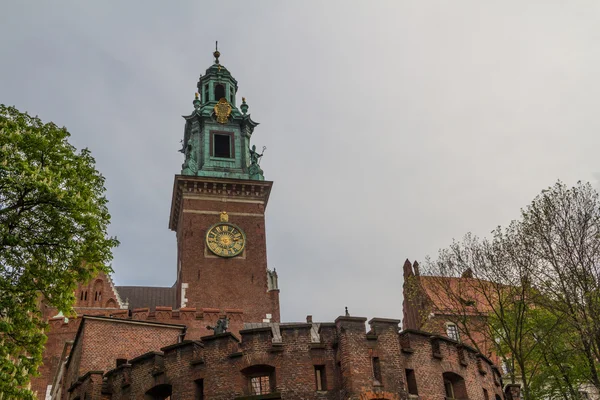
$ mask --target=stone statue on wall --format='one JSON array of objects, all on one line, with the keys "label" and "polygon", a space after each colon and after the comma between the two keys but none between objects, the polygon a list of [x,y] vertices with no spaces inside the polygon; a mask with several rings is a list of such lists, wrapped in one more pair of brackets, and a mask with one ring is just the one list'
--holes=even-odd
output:
[{"label": "stone statue on wall", "polygon": [[259,154],[256,150],[256,146],[254,145],[249,149],[250,159],[251,163],[249,167],[249,171],[250,179],[259,180],[264,180],[263,171],[259,166],[261,157],[262,157],[266,149],[263,145],[263,151]]},{"label": "stone statue on wall", "polygon": [[227,331],[229,324],[229,319],[225,317],[226,318],[220,318],[218,319],[216,324],[214,327],[210,326],[205,327],[209,330],[213,330],[215,335],[220,334],[227,332]]},{"label": "stone statue on wall", "polygon": [[184,149],[185,158],[185,162],[182,166],[182,175],[196,175],[198,169],[197,158],[198,148],[197,141],[192,138],[190,138],[187,143]]}]

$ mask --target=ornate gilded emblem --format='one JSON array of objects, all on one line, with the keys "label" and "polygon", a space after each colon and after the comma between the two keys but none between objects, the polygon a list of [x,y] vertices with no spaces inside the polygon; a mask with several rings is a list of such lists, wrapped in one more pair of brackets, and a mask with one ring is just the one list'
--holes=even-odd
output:
[{"label": "ornate gilded emblem", "polygon": [[246,238],[245,233],[237,225],[229,223],[227,213],[223,211],[220,215],[220,222],[210,227],[206,235],[206,242],[207,246],[212,253],[221,257],[233,257],[241,254],[245,246]]},{"label": "ornate gilded emblem", "polygon": [[224,124],[227,123],[232,110],[231,106],[225,98],[221,98],[215,106],[214,108],[214,112],[218,123]]}]

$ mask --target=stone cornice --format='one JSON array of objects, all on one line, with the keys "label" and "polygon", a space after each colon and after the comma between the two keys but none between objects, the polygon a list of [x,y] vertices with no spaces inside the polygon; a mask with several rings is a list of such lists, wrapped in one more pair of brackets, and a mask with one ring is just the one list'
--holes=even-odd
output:
[{"label": "stone cornice", "polygon": [[169,225],[170,230],[176,231],[182,205],[184,195],[196,195],[208,198],[221,199],[225,197],[236,199],[241,199],[260,202],[266,207],[269,197],[273,182],[269,181],[246,180],[192,176],[176,175],[174,182],[172,201]]}]

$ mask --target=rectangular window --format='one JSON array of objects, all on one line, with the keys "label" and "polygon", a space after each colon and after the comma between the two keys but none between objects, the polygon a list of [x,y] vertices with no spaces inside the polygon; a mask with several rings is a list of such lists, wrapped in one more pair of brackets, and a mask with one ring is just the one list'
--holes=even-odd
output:
[{"label": "rectangular window", "polygon": [[203,379],[197,379],[195,382],[195,386],[196,392],[195,399],[198,400],[204,400],[204,388]]},{"label": "rectangular window", "polygon": [[414,370],[410,369],[406,369],[406,378],[408,393],[412,395],[418,395],[417,384]]},{"label": "rectangular window", "polygon": [[447,336],[452,339],[456,341],[460,340],[458,328],[457,328],[456,324],[452,323],[447,323],[446,328]]},{"label": "rectangular window", "polygon": [[324,391],[328,389],[326,389],[325,372],[325,366],[323,365],[315,365],[314,368],[315,372],[315,376],[316,390],[319,391]]},{"label": "rectangular window", "polygon": [[261,395],[270,393],[270,383],[269,376],[268,375],[264,376],[251,377],[250,381],[250,389],[252,395]]},{"label": "rectangular window", "polygon": [[380,383],[382,383],[381,370],[380,362],[379,357],[373,357],[372,359],[373,373],[374,379]]},{"label": "rectangular window", "polygon": [[215,157],[226,158],[232,158],[231,140],[232,136],[227,134],[219,134],[215,133],[213,136],[213,154]]}]

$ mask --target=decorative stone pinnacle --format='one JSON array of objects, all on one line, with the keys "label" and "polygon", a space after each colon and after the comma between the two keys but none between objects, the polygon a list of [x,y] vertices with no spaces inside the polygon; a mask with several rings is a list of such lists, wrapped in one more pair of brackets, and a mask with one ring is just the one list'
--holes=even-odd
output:
[{"label": "decorative stone pinnacle", "polygon": [[197,109],[200,107],[201,101],[199,99],[199,94],[197,91],[195,94],[195,98],[193,102],[194,108]]},{"label": "decorative stone pinnacle", "polygon": [[242,105],[241,103],[240,108],[242,112],[244,115],[246,114],[249,107],[246,102],[246,101],[245,97],[242,97]]}]

